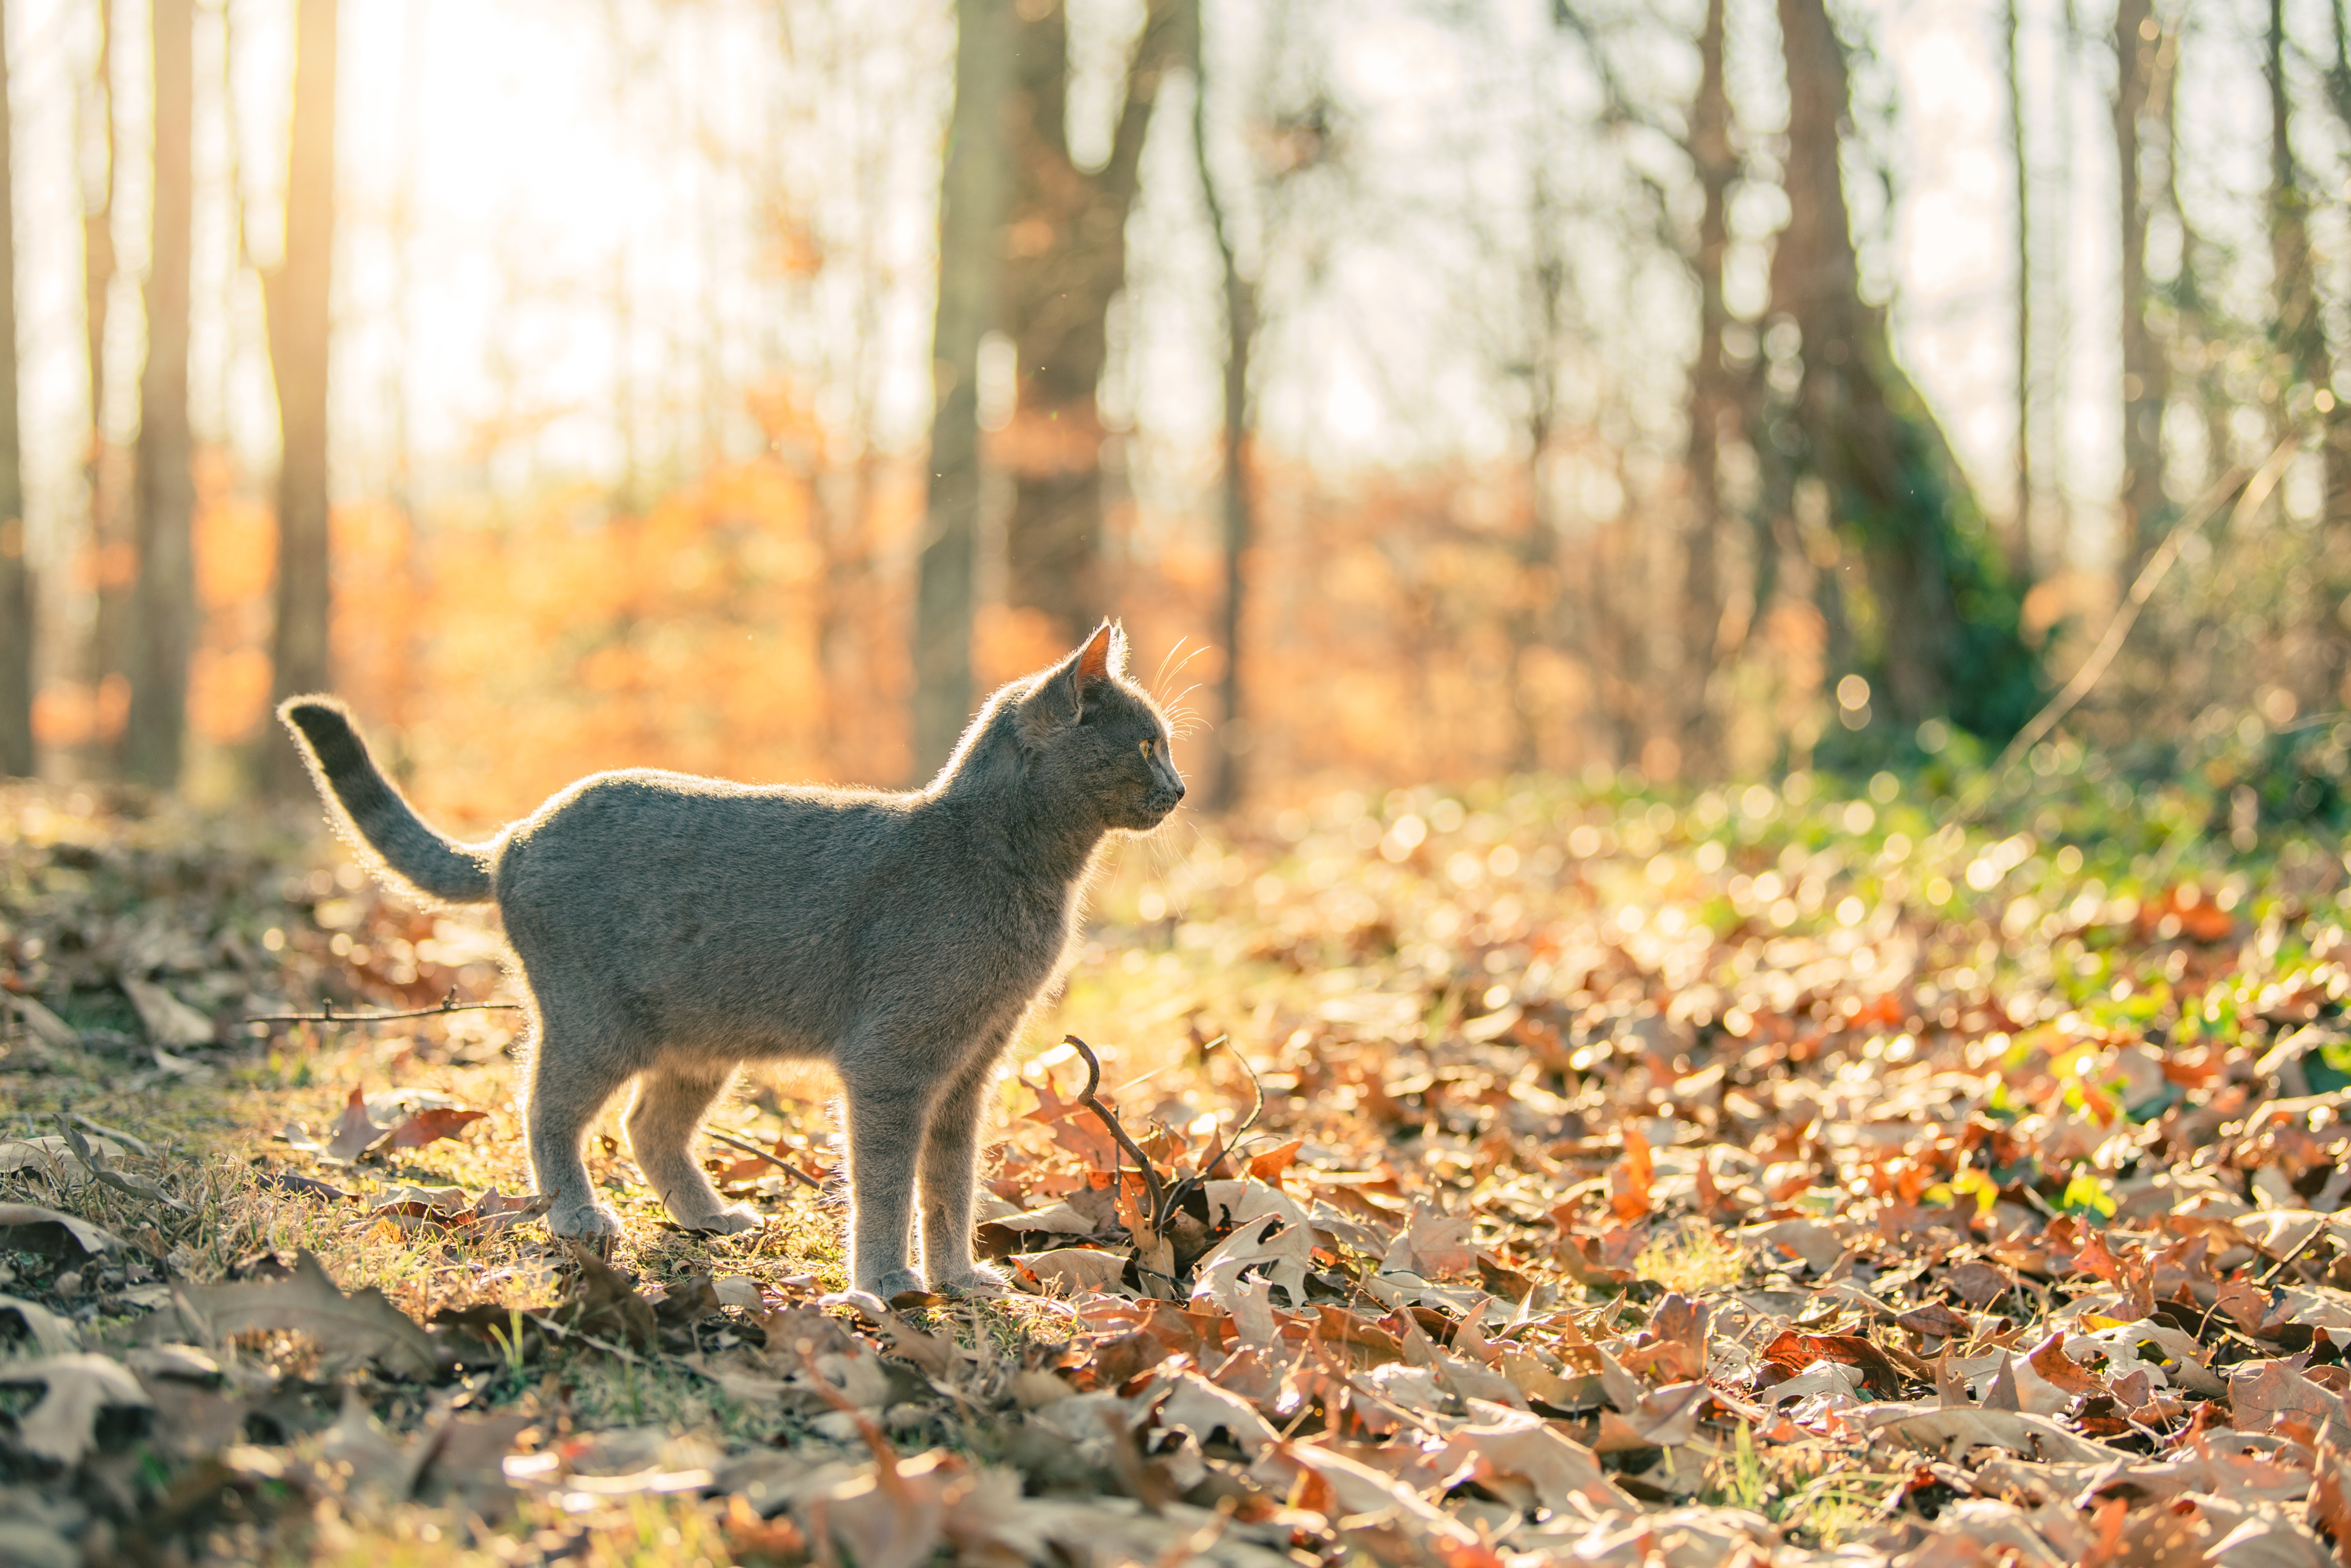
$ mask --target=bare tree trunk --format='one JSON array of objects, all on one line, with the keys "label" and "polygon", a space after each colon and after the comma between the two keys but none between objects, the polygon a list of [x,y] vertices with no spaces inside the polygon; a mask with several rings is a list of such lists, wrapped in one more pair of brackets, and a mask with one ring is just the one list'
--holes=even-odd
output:
[{"label": "bare tree trunk", "polygon": [[19,437],[17,337],[16,313],[9,81],[5,44],[8,7],[0,4],[0,775],[32,775],[36,763],[32,727],[33,664],[36,645],[34,586],[23,509]]},{"label": "bare tree trunk", "polygon": [[1773,301],[1801,329],[1802,372],[1793,412],[1803,450],[1798,463],[1825,486],[1831,527],[1845,549],[1858,549],[1866,574],[1865,599],[1840,585],[1844,622],[1879,687],[1871,708],[1906,727],[1945,714],[1980,734],[2021,727],[2037,703],[2038,670],[2018,636],[2015,590],[1986,553],[1980,516],[1931,413],[1893,358],[1882,311],[1863,302],[1840,162],[1840,126],[1851,112],[1845,57],[1823,0],[1778,0],[1791,105],[1784,183],[1791,213],[1771,264]]},{"label": "bare tree trunk", "polygon": [[2324,472],[2318,634],[2323,652],[2326,700],[2336,700],[2351,670],[2351,632],[2337,612],[2351,555],[2351,520],[2345,505],[2351,497],[2351,424],[2333,400],[2334,364],[2323,321],[2308,227],[2309,195],[2301,185],[2291,139],[2291,110],[2283,0],[2270,0],[2265,60],[2272,122],[2270,213],[2275,340],[2295,382],[2309,388],[2317,402]]},{"label": "bare tree trunk", "polygon": [[2034,496],[2032,455],[2032,419],[2031,171],[2025,121],[2022,70],[2019,49],[2018,0],[2003,0],[2004,60],[2008,96],[2009,131],[2016,207],[2015,239],[2015,453],[2016,486],[2009,545],[2010,570],[2020,580],[2030,580],[2035,566],[2032,526]]},{"label": "bare tree trunk", "polygon": [[1729,193],[1740,170],[1731,141],[1731,113],[1725,76],[1726,0],[1708,0],[1699,42],[1701,74],[1689,120],[1690,153],[1702,192],[1695,270],[1699,290],[1699,339],[1688,382],[1688,477],[1693,507],[1684,579],[1683,641],[1695,678],[1689,681],[1681,744],[1693,776],[1703,776],[1716,762],[1717,735],[1706,688],[1716,661],[1723,610],[1719,567],[1719,543],[1724,527],[1719,455],[1725,425],[1734,414],[1738,399],[1722,346],[1729,317],[1724,291]]},{"label": "bare tree trunk", "polygon": [[1565,218],[1553,193],[1545,150],[1532,147],[1529,219],[1533,250],[1532,279],[1537,330],[1526,354],[1530,363],[1527,454],[1528,507],[1510,541],[1512,573],[1504,627],[1509,637],[1507,684],[1511,711],[1510,768],[1531,772],[1541,765],[1541,724],[1531,679],[1532,654],[1552,622],[1559,577],[1556,558],[1559,532],[1543,469],[1558,419],[1560,363],[1565,337],[1569,262],[1561,246]]},{"label": "bare tree trunk", "polygon": [[972,643],[977,538],[981,483],[977,390],[978,345],[996,320],[1005,214],[1013,181],[1007,112],[1014,46],[1011,0],[957,0],[958,36],[955,98],[942,180],[937,293],[933,352],[935,402],[925,528],[920,559],[914,636],[914,748],[917,773],[927,778],[946,761],[973,706]]},{"label": "bare tree trunk", "polygon": [[1254,538],[1254,497],[1248,465],[1248,443],[1252,419],[1250,368],[1258,317],[1255,284],[1240,271],[1228,221],[1208,156],[1206,110],[1207,87],[1200,0],[1186,0],[1182,19],[1194,89],[1192,142],[1195,163],[1220,264],[1226,319],[1223,394],[1221,497],[1223,589],[1220,629],[1224,659],[1220,685],[1218,766],[1208,803],[1212,811],[1228,811],[1238,805],[1244,790],[1249,738],[1243,709],[1242,669],[1246,558]]},{"label": "bare tree trunk", "polygon": [[1008,230],[1002,327],[1019,349],[1018,405],[1010,438],[1013,502],[1006,525],[1008,598],[1016,605],[1042,612],[1063,638],[1073,639],[1108,610],[1103,574],[1102,427],[1096,400],[1107,362],[1106,312],[1125,282],[1125,225],[1138,188],[1141,154],[1159,85],[1180,48],[1175,0],[1149,0],[1129,66],[1109,158],[1102,170],[1086,172],[1070,156],[1064,122],[1069,78],[1066,14],[1059,0],[1019,7],[1012,137],[1018,183]]},{"label": "bare tree trunk", "polygon": [[[89,555],[94,570],[94,606],[82,674],[94,692],[125,673],[128,599],[133,578],[124,568],[131,554],[123,507],[130,480],[128,455],[109,442],[106,432],[106,337],[117,259],[112,231],[119,152],[114,120],[115,38],[111,24],[114,0],[96,0],[99,39],[92,72],[77,99],[82,178],[86,371],[89,403],[89,425],[84,456]],[[111,770],[112,738],[94,731],[89,740],[84,764],[96,770]]]},{"label": "bare tree trunk", "polygon": [[[328,397],[335,184],[335,89],[339,0],[299,0],[282,260],[265,280],[271,361],[277,392],[282,449],[278,490],[278,538],[272,691],[277,698],[327,689],[330,683],[329,617],[331,594],[328,451]],[[269,782],[277,793],[308,791],[308,779],[292,748],[281,744],[267,747]]]},{"label": "bare tree trunk", "polygon": [[187,681],[195,616],[191,527],[193,498],[188,404],[191,259],[193,0],[152,0],[153,131],[152,221],[146,301],[148,350],[142,374],[137,465],[136,545],[138,573],[130,635],[131,699],[124,750],[126,773],[134,780],[164,789],[176,786],[183,757]]},{"label": "bare tree trunk", "polygon": [[2113,109],[2119,182],[2121,340],[2123,369],[2122,582],[2130,582],[2158,538],[2164,510],[2161,423],[2168,391],[2166,367],[2148,318],[2149,293],[2145,267],[2150,206],[2143,192],[2140,168],[2143,122],[2155,110],[2159,29],[2149,0],[2118,0],[2115,26],[2117,79]]}]

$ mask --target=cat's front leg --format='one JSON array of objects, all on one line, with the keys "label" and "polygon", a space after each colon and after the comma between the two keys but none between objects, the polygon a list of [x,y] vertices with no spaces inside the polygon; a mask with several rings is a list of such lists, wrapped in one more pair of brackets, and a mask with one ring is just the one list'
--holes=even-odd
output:
[{"label": "cat's front leg", "polygon": [[920,1167],[922,1249],[925,1271],[934,1290],[946,1291],[994,1291],[1007,1288],[998,1271],[975,1261],[971,1250],[979,1128],[997,1068],[994,1052],[952,1082],[933,1110],[924,1143]]},{"label": "cat's front leg", "polygon": [[853,1286],[888,1301],[898,1295],[926,1289],[923,1276],[907,1266],[914,1179],[928,1107],[923,1095],[908,1086],[904,1074],[883,1065],[869,1073],[844,1075],[849,1123],[849,1171],[851,1192],[851,1274]]}]

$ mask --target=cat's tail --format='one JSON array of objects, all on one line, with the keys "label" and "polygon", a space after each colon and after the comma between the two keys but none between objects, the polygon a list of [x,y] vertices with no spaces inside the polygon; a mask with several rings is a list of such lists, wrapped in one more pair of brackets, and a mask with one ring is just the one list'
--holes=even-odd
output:
[{"label": "cat's tail", "polygon": [[376,765],[341,702],[330,696],[312,695],[288,698],[277,709],[341,828],[389,870],[429,899],[449,904],[485,903],[494,896],[493,871],[498,844],[466,845],[449,839],[427,825]]}]

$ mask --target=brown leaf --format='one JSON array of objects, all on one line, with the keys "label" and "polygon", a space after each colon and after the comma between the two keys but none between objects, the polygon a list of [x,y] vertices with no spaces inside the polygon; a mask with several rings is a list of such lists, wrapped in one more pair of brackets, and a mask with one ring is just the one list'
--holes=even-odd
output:
[{"label": "brown leaf", "polygon": [[2248,1333],[2258,1335],[2268,1318],[2272,1303],[2269,1296],[2242,1275],[2223,1281],[2218,1288],[2216,1304]]},{"label": "brown leaf", "polygon": [[1647,1139],[1637,1123],[1629,1119],[1624,1124],[1625,1160],[1609,1169],[1610,1209],[1620,1221],[1630,1224],[1644,1218],[1651,1212],[1654,1166]]},{"label": "brown leaf", "polygon": [[420,1378],[432,1376],[438,1362],[431,1337],[372,1286],[344,1294],[307,1249],[298,1255],[292,1275],[281,1280],[182,1288],[179,1293],[183,1312],[215,1342],[250,1332],[275,1330],[304,1333],[330,1354],[371,1357],[388,1371]]},{"label": "brown leaf", "polygon": [[347,1163],[355,1161],[384,1137],[387,1130],[378,1125],[369,1114],[363,1092],[354,1085],[343,1112],[331,1131],[323,1149],[329,1157]]},{"label": "brown leaf", "polygon": [[2064,1347],[2065,1334],[2062,1332],[2053,1332],[2028,1355],[2027,1363],[2035,1372],[2065,1393],[2086,1396],[2100,1396],[2109,1392],[2104,1381],[2070,1358]]},{"label": "brown leaf", "polygon": [[397,1124],[389,1134],[386,1146],[397,1149],[420,1147],[443,1138],[454,1137],[466,1126],[487,1116],[487,1112],[436,1107],[419,1112]]},{"label": "brown leaf", "polygon": [[1970,1307],[1980,1311],[1986,1309],[2013,1288],[2014,1281],[2006,1272],[1979,1260],[1956,1264],[1944,1273],[1942,1281]]},{"label": "brown leaf", "polygon": [[0,1203],[0,1246],[56,1260],[98,1257],[122,1250],[122,1239],[99,1227],[59,1211],[29,1204]]},{"label": "brown leaf", "polygon": [[589,1248],[575,1241],[565,1242],[579,1272],[568,1304],[571,1329],[602,1338],[618,1339],[638,1351],[650,1351],[659,1343],[659,1325],[653,1307],[642,1297],[625,1279]]},{"label": "brown leaf", "polygon": [[2305,1507],[2304,1518],[2307,1523],[2323,1530],[2336,1541],[2338,1555],[2351,1549],[2351,1464],[2346,1464],[2344,1452],[2333,1443],[2323,1440],[2317,1450],[2312,1474],[2312,1484]]},{"label": "brown leaf", "polygon": [[47,1392],[39,1402],[17,1419],[18,1440],[31,1452],[67,1467],[78,1464],[93,1446],[100,1413],[108,1407],[147,1410],[152,1401],[135,1378],[119,1363],[102,1354],[77,1354],[0,1364],[0,1384],[43,1386]]},{"label": "brown leaf", "polygon": [[2304,1374],[2305,1356],[2243,1363],[2228,1369],[2226,1378],[2235,1426],[2241,1431],[2275,1432],[2303,1440],[2314,1448],[2321,1438],[2335,1441],[2339,1448],[2351,1438],[2351,1423],[2346,1423],[2343,1397],[2310,1380]]},{"label": "brown leaf", "polygon": [[1900,1326],[1929,1337],[1951,1339],[1963,1337],[1972,1332],[1972,1325],[1969,1319],[1943,1303],[1935,1302],[1898,1314],[1894,1321]]},{"label": "brown leaf", "polygon": [[1863,1335],[1848,1334],[1813,1334],[1787,1329],[1761,1352],[1761,1360],[1780,1373],[1782,1380],[1823,1359],[1860,1368],[1868,1387],[1881,1397],[1892,1398],[1901,1393],[1905,1379],[1882,1348]]}]

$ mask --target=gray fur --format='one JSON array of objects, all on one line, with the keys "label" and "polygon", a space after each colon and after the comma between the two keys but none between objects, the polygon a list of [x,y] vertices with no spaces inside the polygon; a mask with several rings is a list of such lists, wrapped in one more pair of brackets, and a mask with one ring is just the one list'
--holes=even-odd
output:
[{"label": "gray fur", "polygon": [[[531,1159],[555,1233],[593,1239],[617,1234],[618,1218],[596,1202],[580,1155],[586,1128],[622,1084],[638,1083],[626,1124],[635,1161],[679,1225],[731,1232],[758,1225],[755,1214],[725,1206],[694,1160],[690,1144],[704,1114],[745,1061],[830,1061],[846,1088],[853,1283],[885,1298],[911,1288],[961,1289],[992,1277],[969,1252],[979,1123],[999,1059],[1061,967],[1078,926],[1084,882],[1105,835],[1153,830],[1183,797],[1160,709],[1123,674],[1123,635],[1107,622],[1061,664],[995,693],[931,785],[913,793],[743,785],[645,769],[601,774],[575,784],[485,845],[458,845],[426,826],[370,760],[341,705],[328,697],[295,697],[279,709],[330,800],[392,873],[432,899],[498,904],[538,1027],[524,1096]],[[907,1266],[918,1191],[923,1275]]]}]

